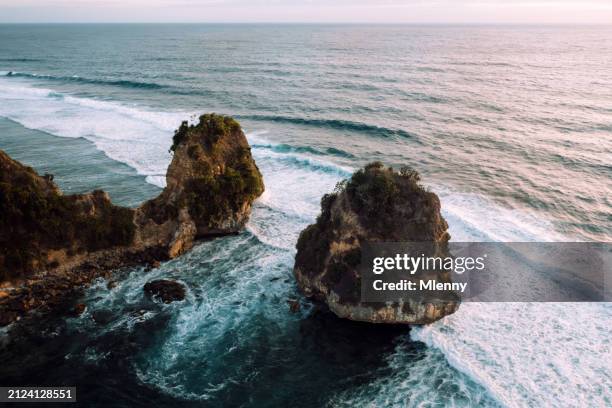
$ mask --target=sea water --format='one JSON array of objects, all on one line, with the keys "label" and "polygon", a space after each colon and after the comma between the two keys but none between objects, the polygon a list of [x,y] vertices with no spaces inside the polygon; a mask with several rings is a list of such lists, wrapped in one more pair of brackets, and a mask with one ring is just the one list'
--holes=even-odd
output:
[{"label": "sea water", "polygon": [[[255,204],[247,229],[239,235],[202,242],[189,253],[147,273],[142,267],[123,271],[115,287],[100,280],[85,293],[86,312],[78,318],[55,317],[2,340],[0,382],[4,384],[77,385],[78,399],[92,406],[466,406],[608,406],[612,404],[611,356],[612,310],[609,304],[463,304],[457,313],[427,327],[411,329],[372,327],[313,312],[306,304],[298,314],[290,313],[286,300],[299,298],[291,272],[298,233],[316,218],[321,197],[363,164],[377,159],[394,166],[411,165],[421,173],[424,183],[439,195],[452,237],[458,241],[609,241],[612,234],[612,29],[603,27],[553,27],[309,25],[0,25],[0,148],[43,173],[51,172],[63,190],[74,193],[103,187],[117,203],[134,206],[158,193],[163,186],[173,131],[183,121],[211,111],[235,116],[244,127],[267,190]],[[188,288],[186,301],[163,306],[145,299],[141,288],[147,281],[161,277],[181,280]]]}]

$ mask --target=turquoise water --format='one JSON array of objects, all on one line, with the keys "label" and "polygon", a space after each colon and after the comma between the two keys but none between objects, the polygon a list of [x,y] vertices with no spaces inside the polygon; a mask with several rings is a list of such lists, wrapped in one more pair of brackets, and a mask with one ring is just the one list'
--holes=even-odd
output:
[{"label": "turquoise water", "polygon": [[[54,319],[0,351],[3,362],[0,383],[76,384],[86,406],[131,405],[240,406],[603,406],[612,404],[610,353],[612,310],[607,304],[464,304],[457,314],[427,328],[407,330],[363,326],[312,313],[307,304],[299,314],[290,314],[286,300],[298,296],[291,275],[296,235],[317,216],[319,198],[356,168],[372,160],[418,168],[426,184],[439,195],[454,240],[517,241],[584,240],[609,241],[612,234],[612,136],[612,28],[277,25],[54,25],[0,26],[0,148],[43,172],[53,172],[60,186],[71,193],[103,187],[116,201],[132,206],[152,196],[163,186],[172,132],[182,120],[209,110],[236,116],[243,125],[268,189],[255,205],[247,230],[239,236],[204,242],[187,255],[147,273],[141,269],[129,270],[112,290],[102,281],[86,293],[87,312],[79,319]],[[187,301],[170,305],[151,304],[143,297],[142,284],[159,276],[181,279],[189,289]]]},{"label": "turquoise water", "polygon": [[160,188],[145,182],[145,178],[137,174],[135,170],[124,164],[108,159],[105,155],[88,141],[83,139],[64,139],[39,131],[25,128],[19,124],[4,118],[0,117],[0,147],[8,154],[15,159],[36,169],[39,174],[49,173],[54,175],[54,181],[61,186],[63,192],[67,194],[88,192],[94,189],[101,189],[109,193],[114,203],[126,206],[137,206],[145,199],[153,198],[159,194]]}]

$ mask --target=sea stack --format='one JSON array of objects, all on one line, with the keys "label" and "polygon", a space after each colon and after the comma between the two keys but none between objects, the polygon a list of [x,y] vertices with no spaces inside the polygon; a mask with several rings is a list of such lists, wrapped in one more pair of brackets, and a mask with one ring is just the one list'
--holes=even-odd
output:
[{"label": "sea stack", "polygon": [[137,209],[135,220],[138,227],[136,240],[148,246],[154,246],[161,241],[168,252],[168,256],[172,258],[189,249],[197,238],[238,233],[249,219],[252,202],[264,192],[263,178],[252,157],[250,147],[238,122],[232,118],[213,114],[201,115],[198,123],[193,126],[184,121],[175,133],[171,150],[175,153],[166,175],[167,186],[158,197],[147,202]]},{"label": "sea stack", "polygon": [[[440,201],[436,194],[428,191],[419,184],[419,173],[407,168],[397,171],[375,162],[354,173],[350,179],[337,185],[335,193],[324,195],[321,204],[321,213],[314,224],[307,227],[300,235],[297,245],[294,273],[300,292],[317,303],[325,305],[339,317],[357,321],[392,324],[428,324],[455,312],[459,306],[459,301],[424,303],[410,301],[403,302],[367,303],[361,301],[361,277],[358,265],[361,259],[362,246],[367,242],[431,242],[443,249],[449,241],[448,225],[440,213]],[[441,277],[443,281],[449,277]]]},{"label": "sea stack", "polygon": [[45,310],[63,302],[68,293],[113,269],[125,266],[173,258],[191,248],[195,240],[205,237],[238,233],[248,220],[252,203],[264,190],[262,177],[252,157],[247,140],[238,123],[232,118],[214,114],[204,114],[196,124],[183,123],[175,133],[171,150],[175,153],[167,172],[167,185],[159,196],[134,209],[114,206],[105,192],[97,191],[85,194],[63,195],[50,175],[40,176],[31,168],[20,164],[0,150],[0,287],[11,288],[0,290],[0,325],[7,324],[29,311],[44,306]]}]

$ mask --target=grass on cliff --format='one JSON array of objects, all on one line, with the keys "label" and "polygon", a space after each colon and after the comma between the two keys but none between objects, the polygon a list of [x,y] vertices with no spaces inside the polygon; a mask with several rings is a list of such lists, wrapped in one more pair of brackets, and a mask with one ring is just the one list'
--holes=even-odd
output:
[{"label": "grass on cliff", "polygon": [[173,143],[170,150],[174,152],[181,142],[185,140],[189,132],[196,129],[200,134],[204,135],[204,142],[209,149],[222,137],[228,135],[229,133],[240,129],[239,123],[231,117],[220,115],[213,113],[209,113],[200,116],[197,124],[193,125],[189,125],[187,121],[183,121],[180,126],[175,132],[173,139]]},{"label": "grass on cliff", "polygon": [[414,193],[418,194],[427,192],[420,183],[420,176],[418,172],[409,167],[403,167],[397,172],[391,167],[386,167],[380,162],[372,162],[354,173],[351,178],[338,183],[335,188],[334,192],[324,195],[321,201],[321,212],[316,223],[324,223],[329,221],[331,207],[339,195],[346,191],[354,211],[369,224],[379,222],[392,213],[394,207],[404,195]]},{"label": "grass on cliff", "polygon": [[402,167],[398,173],[391,167],[385,167],[381,162],[373,162],[353,174],[351,178],[346,184],[345,189],[349,197],[354,210],[368,226],[372,226],[391,217],[395,206],[399,200],[405,199],[406,194],[426,192],[420,184],[420,178],[419,173],[408,167]]},{"label": "grass on cliff", "polygon": [[127,245],[132,241],[135,229],[132,210],[115,206],[102,198],[101,192],[93,192],[97,205],[95,215],[89,214],[79,201],[79,196],[63,196],[54,191],[47,191],[41,187],[36,174],[32,169],[26,168],[28,170],[3,173],[0,178],[0,246],[2,250],[0,257],[0,281],[24,276],[38,269],[54,265],[47,265],[46,252],[49,250],[66,248],[73,252],[98,250],[119,245]]}]

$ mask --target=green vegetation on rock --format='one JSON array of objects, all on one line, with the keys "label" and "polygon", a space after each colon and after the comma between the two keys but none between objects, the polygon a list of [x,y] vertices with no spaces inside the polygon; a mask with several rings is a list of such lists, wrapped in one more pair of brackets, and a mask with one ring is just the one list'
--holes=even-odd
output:
[{"label": "green vegetation on rock", "polygon": [[427,194],[426,190],[419,184],[420,178],[418,173],[408,167],[404,167],[398,172],[390,167],[385,167],[381,162],[373,162],[353,174],[350,180],[346,183],[345,190],[349,197],[354,210],[367,227],[375,228],[382,232],[393,227],[394,221],[393,214],[397,207],[412,201],[415,196]]},{"label": "green vegetation on rock", "polygon": [[[321,212],[315,224],[309,226],[301,233],[297,244],[298,254],[301,260],[321,264],[325,261],[323,255],[328,249],[331,241],[333,228],[323,227],[329,225],[334,226],[339,220],[330,218],[332,206],[341,194],[346,194],[352,208],[366,226],[384,233],[385,228],[392,230],[396,220],[392,217],[396,205],[402,205],[401,199],[410,199],[406,196],[410,194],[428,194],[420,184],[420,175],[409,167],[402,167],[398,173],[392,167],[385,167],[381,162],[372,162],[354,173],[351,178],[338,183],[333,193],[325,194],[321,201]],[[321,265],[313,265],[313,270],[320,269]]]},{"label": "green vegetation on rock", "polygon": [[[238,123],[232,118],[215,114],[204,114],[194,126],[184,121],[174,134],[171,150],[174,154],[166,175],[166,187],[157,197],[134,209],[114,206],[104,191],[64,196],[56,186],[51,175],[40,176],[33,170],[15,161],[0,150],[0,282],[16,281],[18,289],[0,299],[0,325],[11,323],[32,309],[61,304],[66,296],[74,289],[123,266],[157,261],[176,257],[190,249],[199,237],[239,233],[249,219],[252,202],[264,191],[263,179],[253,159],[248,142]],[[49,285],[50,292],[41,295]]]},{"label": "green vegetation on rock", "polygon": [[251,202],[263,192],[263,185],[261,177],[249,163],[251,159],[249,154],[248,161],[245,155],[236,162],[229,163],[222,174],[215,176],[208,174],[202,177],[195,178],[188,181],[185,187],[184,202],[190,213],[198,223],[212,228],[240,210],[242,205],[246,202]]},{"label": "green vegetation on rock", "polygon": [[168,171],[168,187],[157,197],[145,203],[138,209],[123,208],[113,205],[107,195],[100,190],[87,194],[63,195],[53,182],[52,175],[39,176],[32,168],[21,165],[0,150],[0,281],[29,276],[36,272],[53,268],[78,254],[84,260],[88,253],[119,247],[129,251],[139,230],[147,229],[139,244],[139,251],[145,250],[147,246],[174,245],[176,231],[192,231],[186,224],[195,223],[195,236],[183,235],[180,239],[183,250],[189,248],[195,238],[211,234],[234,233],[244,226],[250,213],[250,205],[264,190],[262,177],[251,155],[250,147],[238,123],[232,118],[212,113],[201,115],[197,124],[193,125],[183,122],[174,134],[172,149],[174,156]]},{"label": "green vegetation on rock", "polygon": [[209,148],[213,146],[221,137],[225,136],[234,131],[240,130],[240,126],[238,122],[232,118],[228,116],[219,115],[214,113],[209,113],[200,116],[197,124],[193,125],[189,125],[187,121],[183,121],[180,126],[175,132],[173,139],[173,143],[170,150],[174,152],[178,146],[185,140],[189,132],[195,130],[202,136],[202,143]]},{"label": "green vegetation on rock", "polygon": [[176,162],[171,165],[168,174],[173,180],[179,180],[182,188],[175,203],[178,208],[187,208],[199,231],[217,231],[229,220],[243,218],[240,214],[263,192],[264,188],[262,177],[252,158],[250,149],[238,122],[232,118],[212,113],[202,115],[196,125],[188,125],[185,121],[176,132],[172,149],[175,153]]},{"label": "green vegetation on rock", "polygon": [[90,195],[61,195],[49,177],[42,179],[30,168],[17,164],[0,151],[2,164],[0,176],[0,246],[2,250],[0,257],[0,281],[21,276],[46,265],[46,254],[48,250],[67,249],[76,252],[98,250],[120,245],[128,245],[133,239],[135,228],[133,221],[133,210],[112,205],[105,194],[99,191],[94,192]]}]

